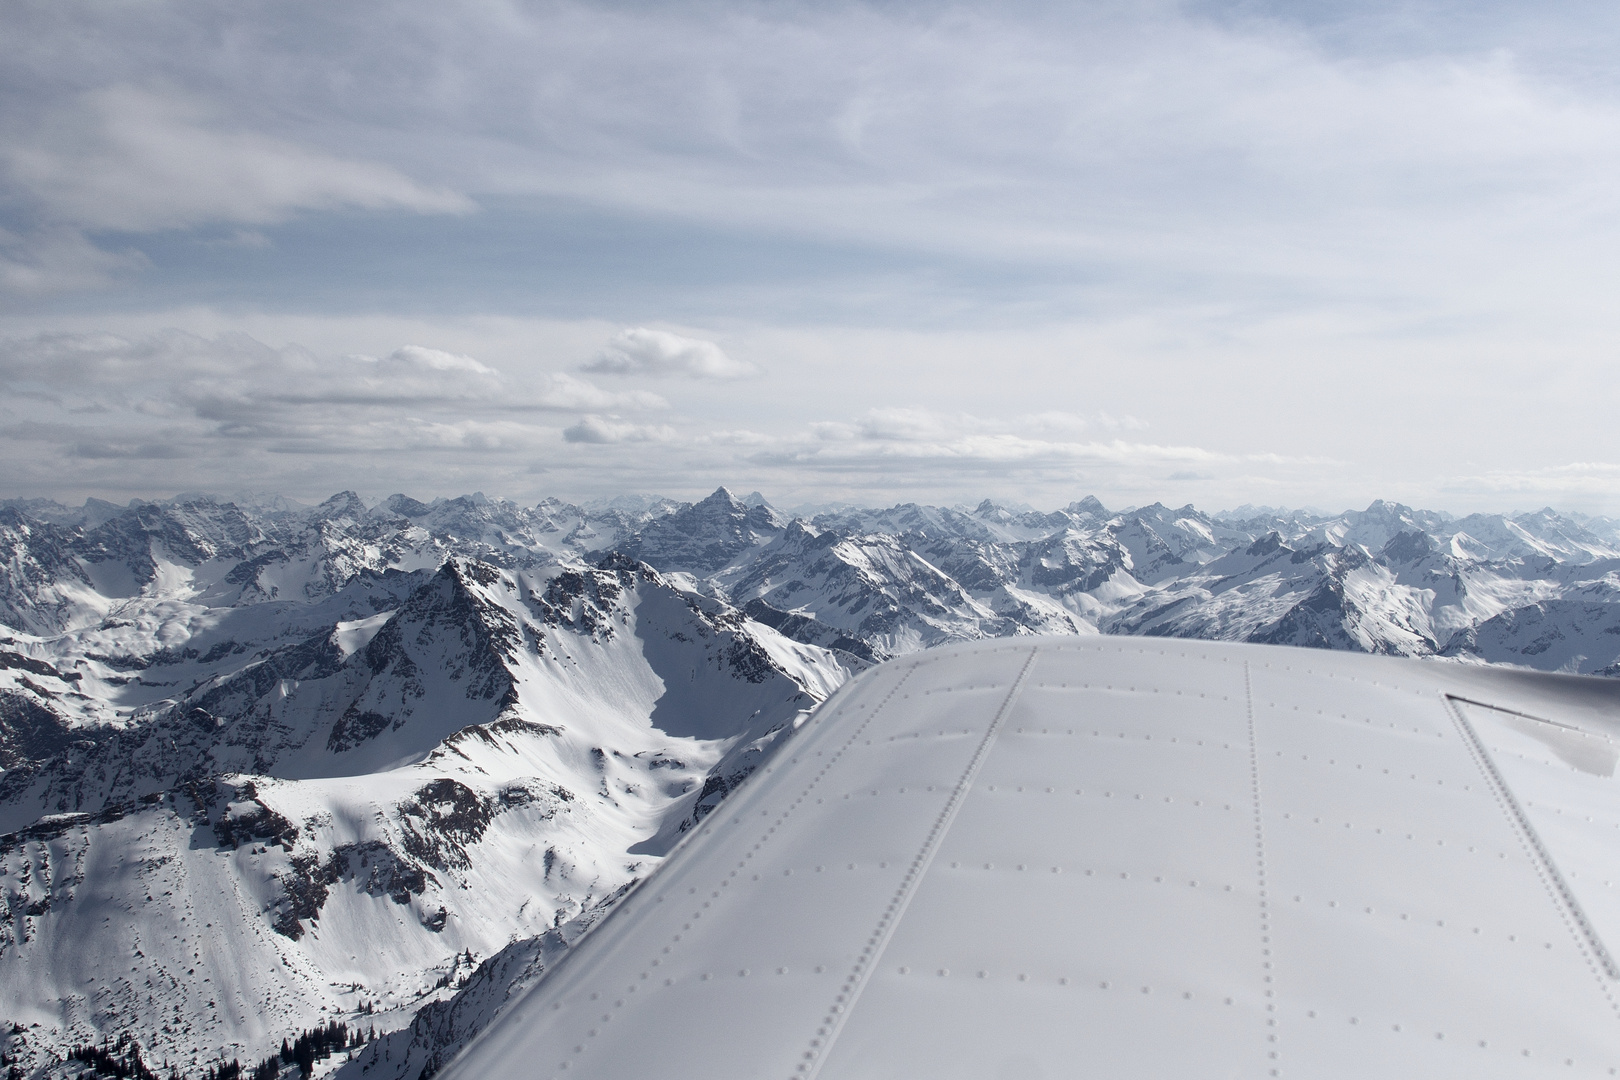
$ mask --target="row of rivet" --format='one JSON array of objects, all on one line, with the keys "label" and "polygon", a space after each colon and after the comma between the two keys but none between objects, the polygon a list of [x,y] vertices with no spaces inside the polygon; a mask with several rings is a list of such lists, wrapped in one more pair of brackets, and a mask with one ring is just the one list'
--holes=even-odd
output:
[{"label": "row of rivet", "polygon": [[1443,703],[1457,728],[1466,749],[1484,776],[1487,785],[1527,854],[1533,867],[1591,971],[1603,996],[1614,1013],[1620,1017],[1620,1004],[1611,988],[1611,980],[1620,979],[1620,969],[1591,924],[1570,888],[1560,875],[1557,867],[1474,728],[1463,713],[1457,699],[1443,695]]},{"label": "row of rivet", "polygon": [[1272,1062],[1270,1076],[1280,1075],[1276,1009],[1274,998],[1272,951],[1270,947],[1270,923],[1259,767],[1260,754],[1254,713],[1250,664],[1244,661],[1244,679],[1247,714],[1250,767],[1256,851],[1257,885],[1260,921],[1262,966],[1267,1027],[1268,1055]]},{"label": "row of rivet", "polygon": [[1034,648],[1009,689],[1006,697],[941,811],[849,973],[796,1068],[797,1080],[812,1074],[824,1058],[824,1051],[836,1037],[849,1008],[858,994],[912,891],[970,787],[987,752],[1030,672],[1039,653]]}]

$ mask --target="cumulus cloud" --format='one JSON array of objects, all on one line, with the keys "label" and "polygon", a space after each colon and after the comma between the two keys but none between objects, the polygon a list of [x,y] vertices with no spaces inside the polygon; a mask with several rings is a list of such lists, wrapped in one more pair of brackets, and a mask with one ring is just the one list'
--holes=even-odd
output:
[{"label": "cumulus cloud", "polygon": [[619,333],[599,356],[582,367],[585,371],[618,375],[640,375],[656,377],[682,376],[695,379],[739,379],[759,374],[759,369],[751,363],[730,357],[713,342],[684,337],[673,333],[643,328],[630,328]]},{"label": "cumulus cloud", "polygon": [[655,410],[668,407],[660,396],[642,391],[612,393],[567,372],[542,372],[522,379],[510,377],[471,356],[418,345],[403,345],[380,358],[363,355],[323,358],[296,344],[274,348],[242,333],[226,333],[210,338],[173,329],[133,339],[111,334],[56,333],[0,342],[0,384],[14,393],[32,393],[85,408],[124,408],[150,415],[171,415],[178,409],[218,418],[234,408],[257,410],[319,405],[348,406],[472,403],[491,411],[543,411],[578,412],[607,409]]},{"label": "cumulus cloud", "polygon": [[629,442],[669,442],[677,438],[675,430],[667,426],[652,426],[628,423],[617,417],[588,415],[563,431],[564,440],[571,443],[606,444]]},{"label": "cumulus cloud", "polygon": [[0,456],[8,462],[10,494],[159,494],[181,490],[277,489],[296,498],[324,497],[331,486],[448,494],[478,488],[521,498],[553,494],[574,498],[641,488],[683,495],[712,482],[810,498],[962,500],[992,495],[1058,506],[1091,492],[1118,503],[1151,501],[1175,483],[1219,484],[1241,478],[1243,494],[1298,491],[1281,481],[1335,467],[1278,454],[1237,454],[1167,439],[1143,441],[1085,411],[993,415],[904,404],[882,405],[812,424],[775,411],[750,415],[747,427],[685,412],[652,395],[611,392],[572,372],[528,372],[510,350],[492,364],[477,349],[440,347],[427,339],[361,356],[326,355],[295,345],[273,346],[244,334],[199,335],[170,331],[142,336],[61,333],[0,342]]},{"label": "cumulus cloud", "polygon": [[391,454],[445,454],[498,460],[556,446],[562,427],[583,416],[586,441],[630,442],[673,438],[673,429],[640,423],[621,414],[666,409],[668,404],[652,393],[612,393],[565,372],[508,373],[465,353],[410,343],[381,355],[323,357],[297,345],[273,347],[241,333],[209,338],[173,330],[136,338],[105,334],[53,334],[0,342],[0,456],[13,464],[13,483],[24,473],[66,476],[105,464],[147,462],[189,476],[199,470],[259,482],[284,471],[263,455],[290,455],[324,461],[326,470],[343,471],[361,462],[369,475]]},{"label": "cumulus cloud", "polygon": [[659,395],[644,391],[622,392],[607,391],[588,381],[563,373],[552,373],[545,377],[535,398],[535,407],[567,411],[617,409],[659,410],[668,408],[668,403]]}]

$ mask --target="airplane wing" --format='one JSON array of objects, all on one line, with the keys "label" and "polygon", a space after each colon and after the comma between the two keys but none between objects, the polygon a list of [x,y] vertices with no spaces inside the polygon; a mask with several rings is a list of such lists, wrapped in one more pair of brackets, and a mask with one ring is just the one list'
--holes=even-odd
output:
[{"label": "airplane wing", "polygon": [[1608,1077],[1620,1066],[1620,887],[1620,685],[1602,680],[1311,650],[1139,638],[1021,638],[940,649],[888,662],[851,681],[821,708],[641,886],[445,1069],[446,1078],[853,1080],[1103,1077]]}]

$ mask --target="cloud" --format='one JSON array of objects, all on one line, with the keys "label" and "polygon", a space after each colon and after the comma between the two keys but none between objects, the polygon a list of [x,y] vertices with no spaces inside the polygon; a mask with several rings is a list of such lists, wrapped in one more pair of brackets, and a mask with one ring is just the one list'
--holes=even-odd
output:
[{"label": "cloud", "polygon": [[[1046,268],[1072,309],[1095,310],[1095,289],[1118,288],[1147,303],[1161,291],[1207,290],[1269,301],[1289,282],[1294,294],[1362,287],[1398,303],[1402,293],[1473,295],[1468,276],[1512,271],[1514,259],[1477,257],[1500,241],[1523,253],[1571,238],[1613,237],[1619,110],[1592,60],[1614,37],[1614,18],[1591,7],[1539,12],[1533,26],[1508,4],[1423,19],[1386,3],[1341,20],[1310,5],[1178,4],[1031,5],[972,2],[922,10],[905,5],[601,4],[553,0],[537,5],[401,2],[385,12],[239,5],[199,23],[187,6],[161,0],[145,6],[69,5],[50,19],[17,20],[8,55],[14,88],[0,122],[8,195],[72,229],[271,225],[302,213],[349,207],[431,213],[469,209],[464,194],[561,201],[567,222],[606,213],[643,238],[673,224],[714,227],[716,243],[756,240],[733,288],[746,293],[762,277],[813,313],[828,302],[826,282],[805,284],[806,252],[783,238],[854,250],[884,276],[892,253],[912,254],[910,288],[977,307],[1024,303],[1028,274]],[[547,237],[583,264],[603,253],[564,224]],[[652,251],[648,261],[676,278],[712,254]],[[621,279],[639,271],[629,250],[609,253]],[[514,243],[504,258],[517,271],[532,251]],[[1580,264],[1603,266],[1600,242]]]},{"label": "cloud", "polygon": [[1206,488],[1232,484],[1244,490],[1293,489],[1305,477],[1320,477],[1342,467],[1332,460],[1267,452],[1241,453],[1179,443],[1139,441],[1120,437],[1112,430],[1094,434],[1086,429],[1105,428],[1100,420],[1069,413],[1047,413],[999,418],[910,407],[880,407],[848,420],[822,421],[771,437],[745,441],[708,438],[705,446],[725,445],[750,468],[748,484],[766,491],[772,484],[756,478],[760,472],[823,498],[833,491],[843,497],[912,499],[922,497],[977,501],[988,489],[995,497],[1061,505],[1092,492],[1120,502],[1147,502],[1165,495],[1167,482],[1197,481]]},{"label": "cloud", "polygon": [[[121,401],[130,388],[146,385],[178,387],[192,381],[235,375],[249,378],[268,369],[301,377],[319,371],[318,360],[296,346],[276,350],[242,333],[224,333],[211,338],[170,329],[131,338],[109,333],[54,332],[0,342],[0,381],[9,386],[49,387],[83,401],[105,396]],[[285,389],[287,380],[269,380],[278,389]]]},{"label": "cloud", "polygon": [[1450,493],[1469,495],[1517,496],[1542,501],[1583,502],[1591,498],[1609,506],[1620,496],[1620,463],[1594,462],[1571,462],[1542,468],[1493,470],[1476,474],[1447,477],[1440,483],[1441,490]]},{"label": "cloud", "polygon": [[564,440],[570,443],[597,444],[608,444],[628,442],[671,442],[677,437],[676,431],[668,426],[650,426],[627,423],[618,418],[587,415],[562,432]]},{"label": "cloud", "polygon": [[260,225],[283,221],[299,211],[347,208],[462,214],[475,208],[468,199],[445,188],[427,187],[389,166],[333,154],[251,131],[189,95],[124,84],[95,90],[40,116],[34,129],[13,135],[0,150],[0,162],[13,189],[26,195],[44,221],[74,229],[141,231],[216,223]]},{"label": "cloud", "polygon": [[715,343],[646,328],[630,328],[619,333],[600,356],[583,366],[585,371],[618,375],[641,375],[657,377],[680,376],[696,379],[739,379],[759,374],[759,369],[753,364],[729,357]]},{"label": "cloud", "polygon": [[872,408],[853,421],[822,421],[811,423],[810,430],[822,441],[846,441],[855,439],[904,442],[936,442],[970,434],[1008,433],[1023,440],[1039,437],[1061,442],[1097,428],[1112,432],[1145,430],[1148,424],[1130,416],[1117,418],[1105,413],[1088,416],[1059,411],[1019,415],[1007,420],[983,418],[966,413],[947,413],[934,410],[908,407]]},{"label": "cloud", "polygon": [[[206,337],[170,329],[143,336],[65,332],[0,342],[0,457],[10,463],[12,484],[60,484],[68,477],[99,477],[98,485],[167,483],[186,488],[283,487],[286,477],[355,475],[339,486],[364,486],[366,476],[395,491],[424,475],[454,475],[476,466],[491,480],[511,474],[527,493],[537,473],[599,491],[625,485],[653,487],[701,475],[767,489],[775,478],[837,489],[854,485],[955,491],[969,476],[1019,498],[1072,487],[1081,477],[1104,478],[1150,485],[1172,472],[1214,477],[1297,472],[1313,463],[1284,455],[1226,453],[1172,441],[1138,442],[1099,414],[1055,410],[1000,416],[911,405],[879,405],[846,417],[806,423],[767,409],[751,416],[746,427],[673,409],[657,394],[609,391],[573,373],[524,370],[523,350],[505,352],[498,367],[471,350],[411,342],[371,355],[324,355],[298,345],[273,346],[241,332]],[[314,494],[302,486],[290,489],[295,497]]]},{"label": "cloud", "polygon": [[112,443],[104,441],[88,441],[73,444],[69,452],[72,456],[99,459],[154,459],[171,460],[189,456],[189,448],[169,443]]},{"label": "cloud", "polygon": [[565,372],[504,372],[464,352],[407,344],[380,356],[321,356],[298,345],[273,347],[244,334],[228,333],[209,338],[170,329],[143,337],[58,333],[0,342],[0,459],[8,462],[14,484],[26,475],[67,477],[109,463],[169,462],[170,475],[191,477],[196,472],[232,477],[227,486],[267,482],[288,470],[264,455],[321,460],[328,471],[356,468],[369,475],[397,466],[400,454],[507,460],[557,446],[562,427],[578,417],[567,438],[605,443],[674,439],[673,428],[643,424],[620,414],[667,409],[662,397],[642,392],[612,393]]},{"label": "cloud", "polygon": [[944,437],[953,430],[971,430],[981,426],[974,418],[964,415],[953,417],[927,410],[890,407],[869,410],[854,426],[855,436],[869,440],[913,442]]},{"label": "cloud", "polygon": [[965,433],[957,432],[935,439],[862,439],[857,441],[788,446],[761,454],[758,460],[781,464],[794,464],[809,468],[843,468],[853,466],[926,469],[976,467],[990,469],[1028,465],[1088,464],[1094,465],[1189,462],[1206,463],[1243,460],[1243,456],[1227,455],[1197,447],[1129,442],[1121,440],[1080,442],[1032,439],[1010,432]]},{"label": "cloud", "polygon": [[569,411],[615,409],[659,410],[668,408],[668,403],[658,395],[643,391],[621,393],[606,391],[585,380],[563,373],[554,373],[546,376],[534,399],[534,407]]},{"label": "cloud", "polygon": [[[1200,503],[1312,469],[1301,453],[1355,457],[1333,483],[1269,498],[1345,503],[1449,483],[1478,504],[1520,484],[1598,490],[1607,479],[1524,473],[1610,444],[1620,231],[1620,103],[1607,63],[1620,36],[1620,7],[1381,2],[1344,12],[1322,4],[789,4],[543,0],[531,4],[231,5],[204,15],[180,1],[23,5],[9,15],[0,147],[0,284],[14,298],[140,277],[137,288],[67,304],[12,304],[7,333],[126,327],[116,349],[82,338],[8,377],[4,423],[36,415],[78,433],[12,450],[1,471],[15,477],[89,476],[89,458],[61,459],[51,447],[161,445],[156,425],[177,425],[214,469],[262,467],[262,446],[426,447],[435,438],[389,420],[414,416],[459,447],[520,445],[489,425],[514,421],[566,460],[619,460],[677,487],[694,478],[835,488],[851,475],[943,487],[972,470],[1010,485],[1198,473]],[[450,312],[446,332],[353,330],[382,311]],[[304,355],[261,343],[300,340],[316,309],[351,326]],[[533,350],[498,340],[524,318],[571,326]],[[149,336],[160,303],[204,343]],[[449,369],[395,347],[407,341],[488,368]],[[562,430],[619,441],[610,453],[563,442]],[[605,467],[566,481],[597,489],[617,482]],[[672,441],[629,441],[649,424],[667,425]],[[216,336],[224,325],[252,329],[259,344]],[[463,451],[492,471],[502,449]],[[714,388],[763,367],[772,377]]]},{"label": "cloud", "polygon": [[0,292],[29,297],[93,288],[107,284],[122,275],[148,267],[151,263],[143,254],[133,250],[110,251],[97,246],[76,229],[51,225],[20,234],[0,228]]},{"label": "cloud", "polygon": [[465,419],[450,421],[426,421],[416,418],[407,418],[398,425],[398,443],[411,450],[445,450],[490,453],[530,450],[547,440],[548,430],[509,420],[493,420]]},{"label": "cloud", "polygon": [[399,348],[389,355],[384,362],[407,368],[437,372],[454,372],[485,376],[497,376],[498,372],[470,357],[415,345],[407,345]]},{"label": "cloud", "polygon": [[647,392],[610,392],[566,372],[542,372],[523,378],[512,378],[473,357],[418,345],[404,345],[380,358],[362,355],[323,358],[296,344],[275,349],[239,332],[208,338],[173,329],[135,339],[108,334],[56,333],[0,342],[0,384],[14,393],[41,394],[79,407],[118,408],[155,416],[173,414],[178,409],[216,420],[238,413],[262,415],[314,406],[471,405],[493,412],[524,411],[578,412],[607,409],[657,410],[668,407],[663,398]]},{"label": "cloud", "polygon": [[[309,211],[350,209],[462,214],[477,209],[471,200],[445,187],[419,184],[394,167],[328,152],[254,131],[191,94],[124,83],[89,91],[0,128],[0,191],[31,223],[19,231],[0,230],[0,292],[28,296],[95,288],[151,265],[146,256],[125,244],[115,251],[92,240],[89,234],[110,231],[138,233],[212,225],[272,225]],[[223,242],[237,246],[266,247],[271,241],[259,231],[236,229]]]},{"label": "cloud", "polygon": [[[888,403],[809,423],[782,409],[751,409],[745,426],[733,414],[697,415],[650,395],[610,392],[573,373],[525,370],[529,348],[507,349],[496,364],[477,346],[443,347],[427,336],[364,357],[272,344],[244,334],[195,335],[173,330],[139,336],[58,333],[0,342],[0,459],[8,462],[8,494],[159,495],[176,490],[275,489],[299,499],[323,497],[334,484],[381,496],[395,490],[448,495],[477,488],[523,499],[551,494],[575,499],[633,489],[687,496],[697,487],[721,483],[801,499],[976,501],[986,493],[1051,506],[1095,492],[1112,504],[1151,501],[1163,494],[1168,473],[1197,473],[1203,490],[1242,479],[1242,493],[1277,490],[1293,498],[1301,479],[1336,466],[1281,454],[1235,453],[1171,439],[1143,441],[1083,410],[1004,414]],[[870,400],[873,391],[852,384],[849,390]]]}]

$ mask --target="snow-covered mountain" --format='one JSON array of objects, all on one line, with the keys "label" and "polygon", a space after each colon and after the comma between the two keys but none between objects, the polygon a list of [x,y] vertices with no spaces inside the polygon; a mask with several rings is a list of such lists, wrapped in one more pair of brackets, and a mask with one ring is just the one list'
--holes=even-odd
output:
[{"label": "snow-covered mountain", "polygon": [[108,1034],[134,1033],[147,1055],[197,1073],[220,1057],[257,1060],[296,1032],[344,1018],[388,1031],[510,944],[570,926],[641,874],[758,764],[772,743],[863,662],[794,640],[625,556],[561,557],[542,546],[543,516],[468,505],[436,507],[435,529],[330,503],[295,521],[251,521],[231,506],[143,507],[107,522],[8,521],[9,611],[27,614],[0,645],[0,1016],[14,1024],[5,1054],[33,1065]]},{"label": "snow-covered mountain", "polygon": [[191,1076],[223,1057],[255,1062],[295,1034],[337,1020],[382,1033],[352,1068],[415,1080],[486,1019],[768,756],[774,741],[851,673],[883,659],[950,642],[1027,634],[1138,634],[1277,643],[1620,675],[1620,531],[1614,522],[1552,513],[1458,518],[1383,502],[1346,514],[1152,507],[1113,512],[1091,497],[1047,514],[998,506],[847,508],[799,519],[722,489],[695,504],[631,497],[584,508],[550,499],[530,508],[477,494],[426,503],[398,494],[374,506],[344,492],[317,506],[193,496],[160,503],[0,503],[0,1019],[11,1022],[0,1055],[49,1074],[70,1047],[125,1034]]}]

